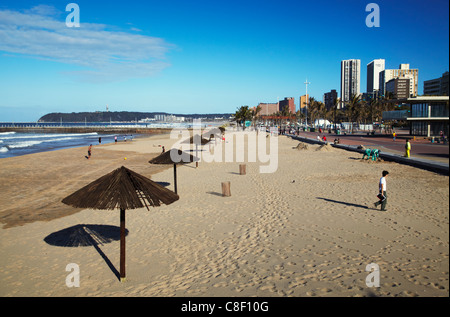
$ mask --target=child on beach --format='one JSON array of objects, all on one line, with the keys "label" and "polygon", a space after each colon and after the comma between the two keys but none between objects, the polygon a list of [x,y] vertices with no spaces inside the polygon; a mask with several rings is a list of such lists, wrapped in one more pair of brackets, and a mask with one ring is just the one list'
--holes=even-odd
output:
[{"label": "child on beach", "polygon": [[388,171],[383,171],[382,173],[382,177],[380,178],[379,185],[379,195],[377,196],[379,199],[379,201],[374,203],[375,208],[377,208],[378,205],[381,205],[381,211],[386,211],[387,198],[386,189],[386,178],[389,173]]}]

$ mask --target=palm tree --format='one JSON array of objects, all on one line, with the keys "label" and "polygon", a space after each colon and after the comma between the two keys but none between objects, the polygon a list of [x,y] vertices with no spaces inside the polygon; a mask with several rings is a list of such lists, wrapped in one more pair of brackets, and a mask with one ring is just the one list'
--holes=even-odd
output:
[{"label": "palm tree", "polygon": [[323,102],[321,102],[317,101],[317,111],[319,119],[328,120],[329,118],[329,112],[327,108]]},{"label": "palm tree", "polygon": [[308,110],[307,117],[308,115],[310,119],[310,123],[313,122],[315,128],[315,120],[317,112],[317,102],[314,97],[310,97],[309,100]]},{"label": "palm tree", "polygon": [[356,121],[359,116],[360,108],[361,95],[357,94],[359,95],[353,95],[346,105],[345,113],[351,125],[351,133],[353,133],[353,122]]},{"label": "palm tree", "polygon": [[248,106],[241,106],[236,112],[234,116],[234,121],[235,121],[240,125],[242,125],[244,130],[245,130],[245,122],[252,119],[252,110],[248,108],[250,107]]},{"label": "palm tree", "polygon": [[374,121],[374,117],[376,114],[377,109],[379,102],[380,101],[376,98],[372,98],[369,103],[369,108],[370,122],[372,125]]},{"label": "palm tree", "polygon": [[254,128],[256,129],[257,118],[259,113],[262,109],[260,105],[259,104],[256,108],[252,109],[251,108],[252,116],[252,120],[254,124]]},{"label": "palm tree", "polygon": [[[380,106],[379,113],[378,113],[380,120],[382,117],[383,110],[384,111],[391,111],[395,109],[395,104],[390,101],[394,97],[392,93],[390,92],[386,92],[384,96],[380,101]],[[389,128],[385,130],[388,131],[389,129]]]},{"label": "palm tree", "polygon": [[361,124],[363,121],[365,126],[367,123],[367,121],[370,115],[370,107],[369,102],[365,101],[367,100],[362,100],[360,103],[360,105],[358,115],[358,120],[360,124]]}]

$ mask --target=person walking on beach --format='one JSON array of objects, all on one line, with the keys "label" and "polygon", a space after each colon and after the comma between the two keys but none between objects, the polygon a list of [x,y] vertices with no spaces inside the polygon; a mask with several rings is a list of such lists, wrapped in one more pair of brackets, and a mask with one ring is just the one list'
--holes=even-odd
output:
[{"label": "person walking on beach", "polygon": [[99,138],[99,144],[101,144],[101,142],[102,138],[100,136]]},{"label": "person walking on beach", "polygon": [[379,185],[379,196],[378,194],[379,201],[374,203],[375,208],[379,207],[377,206],[380,205],[381,205],[381,211],[386,211],[387,199],[386,180],[387,175],[389,175],[389,172],[387,171],[383,171],[382,173],[382,177],[380,178]]},{"label": "person walking on beach", "polygon": [[394,130],[393,135],[393,140],[395,143],[396,139],[396,134]]},{"label": "person walking on beach", "polygon": [[117,137],[117,136],[115,136],[115,144],[117,144],[117,140],[118,142]]},{"label": "person walking on beach", "polygon": [[87,159],[90,159],[92,150],[92,144],[91,144],[88,149],[88,155]]},{"label": "person walking on beach", "polygon": [[409,141],[409,139],[406,140],[405,149],[405,157],[410,158],[411,145]]}]

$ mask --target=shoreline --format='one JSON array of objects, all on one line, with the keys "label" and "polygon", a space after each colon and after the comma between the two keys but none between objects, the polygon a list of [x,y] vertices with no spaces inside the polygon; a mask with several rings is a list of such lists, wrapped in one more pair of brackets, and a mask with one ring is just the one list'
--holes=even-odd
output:
[{"label": "shoreline", "polygon": [[143,127],[106,127],[102,128],[96,127],[66,127],[61,127],[0,127],[0,132],[13,132],[34,133],[38,132],[47,133],[91,133],[96,132],[100,134],[109,134],[113,133],[124,134],[164,134],[169,133],[174,128],[155,128],[151,127],[147,128]]},{"label": "shoreline", "polygon": [[[449,177],[391,162],[370,162],[361,160],[360,156],[344,150],[310,145],[307,150],[295,149],[299,142],[284,136],[279,137],[279,166],[275,174],[259,174],[260,163],[246,162],[248,175],[239,175],[239,162],[211,163],[188,164],[178,169],[178,190],[180,200],[171,205],[150,209],[139,209],[127,212],[127,283],[119,283],[111,268],[119,265],[119,241],[98,245],[101,254],[94,247],[60,247],[50,244],[48,238],[77,225],[119,226],[119,213],[112,211],[78,210],[65,214],[58,202],[73,191],[122,165],[165,185],[172,190],[173,170],[166,166],[153,166],[148,163],[149,157],[159,155],[162,145],[169,149],[173,141],[166,134],[136,140],[130,143],[111,144],[94,147],[92,161],[84,160],[85,150],[72,149],[1,160],[0,176],[8,182],[0,186],[0,220],[24,221],[27,214],[38,219],[32,222],[0,229],[0,296],[75,296],[228,297],[401,296],[449,296]],[[388,213],[373,209],[380,173],[385,169],[390,171]],[[70,263],[78,263],[81,271],[81,288],[67,288],[65,266]],[[371,288],[366,285],[366,265],[376,263],[380,268],[380,288]],[[231,181],[231,197],[222,197],[220,190],[223,181]],[[64,215],[51,220],[39,219],[39,213],[56,213]],[[54,201],[36,211],[36,205],[49,199]]]},{"label": "shoreline", "polygon": [[[30,146],[24,145],[19,148],[14,147],[12,148],[8,148],[7,140],[3,142],[0,137],[0,147],[4,147],[7,149],[4,152],[0,153],[0,160],[6,158],[17,157],[40,153],[51,152],[67,149],[87,147],[91,144],[95,144],[98,145],[97,137],[102,137],[102,143],[103,145],[116,143],[114,141],[114,135],[118,137],[118,142],[122,142],[124,141],[123,137],[132,135],[134,140],[144,137],[163,135],[169,133],[164,130],[159,130],[158,133],[138,134],[107,133],[104,134],[97,131],[90,131],[77,133],[73,131],[69,133],[62,131],[57,131],[53,132],[47,131],[43,131],[46,133],[35,132],[38,134],[43,134],[42,139],[47,139],[36,143]],[[14,133],[10,138],[19,137],[19,143],[36,142],[34,138],[34,132],[21,132],[11,131],[5,133]],[[52,142],[53,135],[60,137],[67,137],[69,141],[67,142],[61,142],[61,140],[57,138]],[[93,139],[89,139],[84,135],[95,135]],[[49,146],[41,146],[46,144],[52,144]],[[28,135],[30,139],[26,139]],[[83,135],[79,138],[77,137]]]}]

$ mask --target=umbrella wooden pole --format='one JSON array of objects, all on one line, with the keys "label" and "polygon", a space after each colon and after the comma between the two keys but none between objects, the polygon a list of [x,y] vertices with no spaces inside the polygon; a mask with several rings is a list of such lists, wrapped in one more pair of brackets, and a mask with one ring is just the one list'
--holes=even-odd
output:
[{"label": "umbrella wooden pole", "polygon": [[177,193],[177,177],[176,164],[174,164],[174,191],[176,195]]},{"label": "umbrella wooden pole", "polygon": [[125,282],[126,278],[125,267],[125,238],[126,234],[125,223],[125,210],[121,208],[120,213],[120,280],[121,282]]},{"label": "umbrella wooden pole", "polygon": [[[198,159],[198,146],[196,143],[196,156]],[[196,160],[196,168],[198,168],[198,160]]]}]

